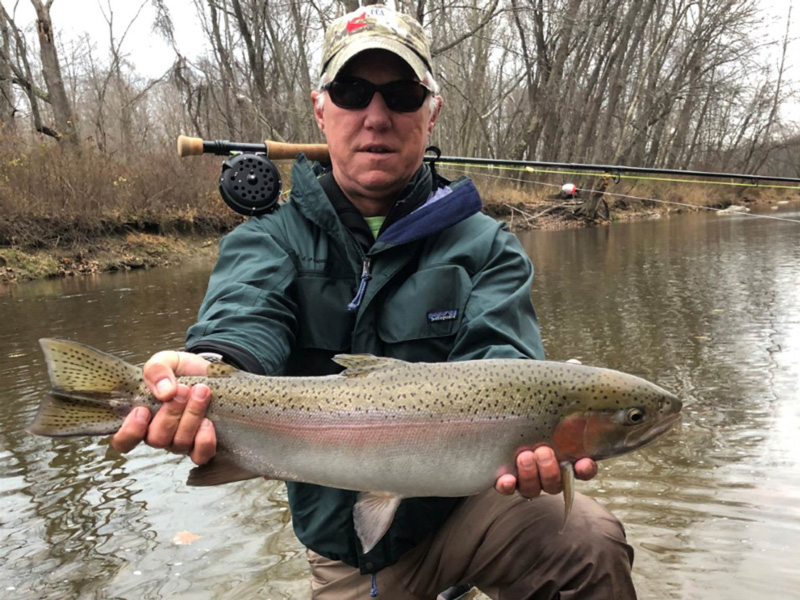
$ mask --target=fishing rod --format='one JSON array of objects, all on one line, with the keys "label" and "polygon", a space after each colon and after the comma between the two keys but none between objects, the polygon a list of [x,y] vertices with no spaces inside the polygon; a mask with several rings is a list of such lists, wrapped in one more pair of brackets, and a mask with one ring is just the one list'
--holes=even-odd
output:
[{"label": "fishing rod", "polygon": [[[227,204],[239,214],[253,216],[270,212],[276,206],[281,187],[280,175],[272,160],[293,160],[301,151],[308,159],[324,163],[330,163],[327,144],[296,144],[268,141],[261,143],[243,143],[220,140],[209,141],[180,135],[177,142],[178,156],[183,157],[210,154],[233,157],[223,163],[220,181],[220,193]],[[617,180],[620,173],[664,175],[675,175],[713,179],[741,180],[745,184],[755,185],[759,182],[800,183],[800,177],[770,176],[764,175],[610,165],[521,160],[442,156],[437,148],[435,155],[426,154],[424,160],[432,163],[526,168],[547,168],[588,171],[612,174]]]},{"label": "fishing rod", "polygon": [[180,135],[177,141],[177,150],[180,157],[195,156],[205,154],[231,157],[223,163],[219,183],[220,194],[227,205],[236,212],[246,216],[257,216],[271,212],[276,207],[281,191],[281,179],[279,171],[272,161],[293,159],[302,151],[309,159],[325,163],[330,162],[327,146],[323,144],[293,144],[269,141],[262,143],[243,143],[220,140],[209,141]]}]

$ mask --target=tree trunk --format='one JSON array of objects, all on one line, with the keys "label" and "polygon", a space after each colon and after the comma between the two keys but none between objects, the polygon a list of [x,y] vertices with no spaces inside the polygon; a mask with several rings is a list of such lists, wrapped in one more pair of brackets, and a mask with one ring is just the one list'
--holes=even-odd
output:
[{"label": "tree trunk", "polygon": [[611,181],[612,176],[608,173],[604,173],[598,180],[596,186],[593,188],[588,197],[580,207],[576,210],[576,214],[584,217],[589,220],[593,220],[597,218],[600,206],[603,201],[603,197]]},{"label": "tree trunk", "polygon": [[13,135],[16,131],[16,124],[14,116],[16,111],[12,79],[13,75],[10,60],[7,59],[11,56],[11,34],[8,23],[3,17],[0,21],[0,32],[2,48],[0,52],[0,136]]},{"label": "tree trunk", "polygon": [[42,65],[42,70],[54,116],[55,125],[60,139],[64,140],[73,145],[78,145],[78,137],[72,107],[66,92],[61,71],[50,13],[50,8],[54,0],[48,0],[43,4],[42,0],[31,0],[37,15],[37,32],[40,45],[40,54]]},{"label": "tree trunk", "polygon": [[39,104],[39,99],[49,103],[49,94],[35,85],[31,68],[28,60],[27,49],[22,33],[0,3],[0,15],[4,23],[8,26],[8,30],[13,37],[16,48],[16,63],[11,59],[10,49],[7,55],[3,49],[3,62],[8,65],[13,74],[12,82],[23,90],[29,102],[32,123],[35,131],[42,133],[51,137],[58,138],[58,132],[43,124]]}]

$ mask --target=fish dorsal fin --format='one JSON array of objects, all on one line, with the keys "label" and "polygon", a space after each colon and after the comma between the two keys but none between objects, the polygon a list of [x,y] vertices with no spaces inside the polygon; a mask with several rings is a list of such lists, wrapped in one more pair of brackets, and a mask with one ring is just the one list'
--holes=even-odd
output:
[{"label": "fish dorsal fin", "polygon": [[210,378],[221,377],[242,376],[246,375],[246,373],[229,364],[218,362],[214,363],[211,363],[207,368],[206,376]]},{"label": "fish dorsal fin", "polygon": [[55,391],[64,393],[79,392],[90,392],[94,393],[115,392],[137,393],[142,381],[142,369],[123,360],[77,342],[48,338],[40,339],[40,344],[44,353],[52,386]]},{"label": "fish dorsal fin", "polygon": [[348,377],[355,377],[364,376],[377,371],[394,366],[398,366],[406,363],[402,360],[386,357],[380,357],[369,354],[337,354],[332,359],[338,364],[347,368],[341,374]]},{"label": "fish dorsal fin", "polygon": [[213,486],[252,479],[261,476],[262,474],[255,473],[238,465],[230,453],[222,451],[217,453],[208,463],[193,468],[190,472],[187,481],[187,485],[202,487]]},{"label": "fish dorsal fin", "polygon": [[400,496],[384,492],[362,492],[359,496],[353,509],[353,513],[355,530],[361,542],[364,553],[368,553],[381,539],[389,528],[402,498]]}]

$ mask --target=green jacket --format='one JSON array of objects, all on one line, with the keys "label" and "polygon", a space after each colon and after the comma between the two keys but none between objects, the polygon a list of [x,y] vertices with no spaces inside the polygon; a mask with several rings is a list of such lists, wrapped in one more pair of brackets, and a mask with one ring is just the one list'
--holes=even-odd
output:
[{"label": "green jacket", "polygon": [[[326,375],[342,370],[330,358],[336,353],[368,353],[411,361],[433,362],[490,358],[543,358],[544,354],[531,298],[532,265],[517,239],[503,225],[480,213],[480,199],[469,179],[455,181],[421,207],[384,230],[366,254],[341,222],[305,158],[300,156],[292,169],[292,198],[272,214],[250,219],[224,238],[197,321],[188,331],[187,350],[220,352],[228,361],[252,372],[278,375]],[[452,498],[420,498],[404,500],[388,533],[369,554],[363,555],[353,527],[352,508],[358,493],[291,481],[288,486],[294,529],[301,542],[325,557],[346,562],[368,574],[390,565],[439,527],[459,501]]]}]

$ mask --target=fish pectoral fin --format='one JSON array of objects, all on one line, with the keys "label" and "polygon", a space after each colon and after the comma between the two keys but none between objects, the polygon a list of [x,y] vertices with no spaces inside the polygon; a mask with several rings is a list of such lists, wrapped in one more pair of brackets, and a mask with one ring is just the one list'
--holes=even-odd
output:
[{"label": "fish pectoral fin", "polygon": [[560,530],[559,534],[563,533],[567,525],[567,522],[573,505],[574,497],[574,469],[572,463],[568,461],[563,461],[559,463],[561,474],[565,507],[564,521]]},{"label": "fish pectoral fin", "polygon": [[398,495],[382,492],[362,492],[359,496],[353,510],[354,523],[356,532],[362,545],[364,553],[368,553],[380,540],[389,528],[402,498]]},{"label": "fish pectoral fin", "polygon": [[231,454],[224,452],[219,452],[207,463],[193,468],[190,472],[187,481],[187,485],[192,486],[205,487],[219,485],[261,477],[263,474],[255,473],[238,465]]},{"label": "fish pectoral fin", "polygon": [[338,354],[333,357],[334,362],[347,368],[340,374],[347,377],[353,377],[364,376],[376,371],[393,366],[405,364],[405,361],[387,357],[379,357],[368,354]]}]

